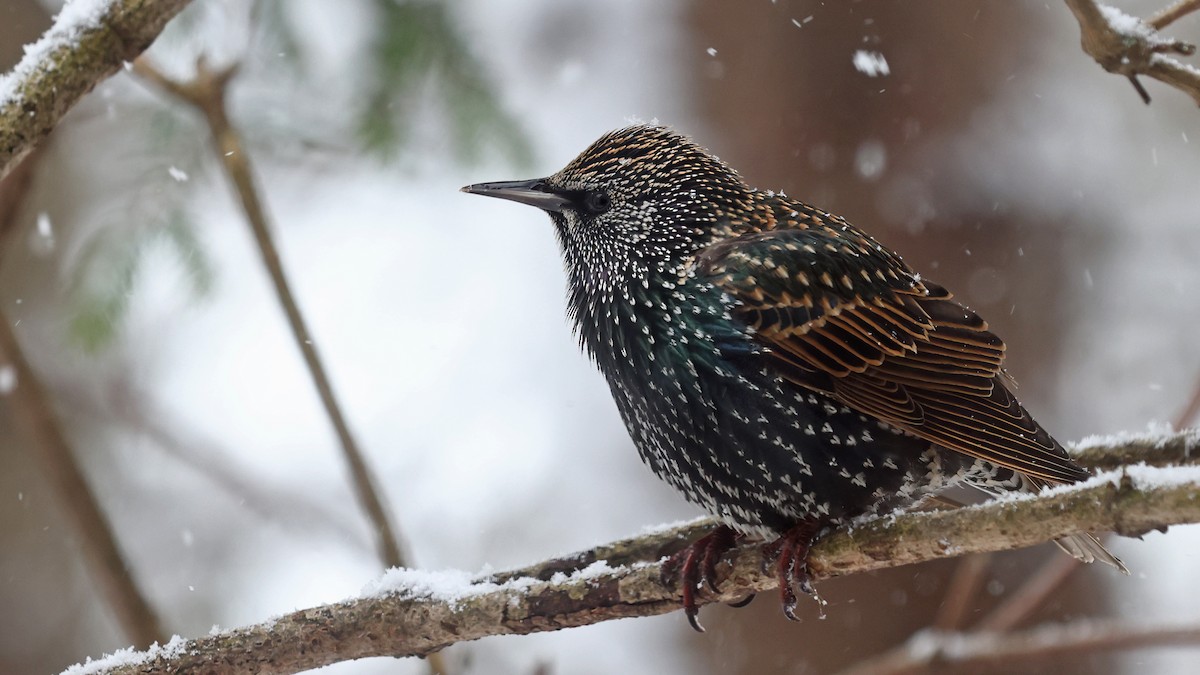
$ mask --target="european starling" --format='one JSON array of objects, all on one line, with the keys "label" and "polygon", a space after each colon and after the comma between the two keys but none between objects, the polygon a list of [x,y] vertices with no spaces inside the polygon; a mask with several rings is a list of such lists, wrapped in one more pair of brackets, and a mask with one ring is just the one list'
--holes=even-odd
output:
[{"label": "european starling", "polygon": [[[995,494],[1077,482],[1089,476],[1029,414],[1007,388],[1002,368],[1005,346],[978,315],[953,300],[950,293],[910,269],[899,256],[844,219],[783,195],[750,188],[735,171],[686,137],[661,126],[638,125],[605,134],[559,172],[542,179],[469,185],[463,191],[534,205],[549,213],[566,263],[570,316],[581,345],[605,375],[620,413],[643,461],[660,477],[724,524],[671,561],[682,572],[683,604],[694,627],[698,585],[712,582],[718,557],[740,535],[773,540],[785,613],[794,619],[795,585],[810,592],[804,567],[809,545],[821,529],[860,516],[913,505],[958,484]],[[1125,566],[1088,533],[1058,539],[1063,550],[1083,561],[1101,560],[1125,572]]]}]

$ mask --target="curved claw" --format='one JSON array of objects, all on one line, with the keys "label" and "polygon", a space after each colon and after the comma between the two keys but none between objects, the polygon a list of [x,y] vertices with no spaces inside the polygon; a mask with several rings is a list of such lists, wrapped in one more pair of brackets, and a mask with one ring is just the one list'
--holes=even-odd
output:
[{"label": "curved claw", "polygon": [[756,594],[752,593],[742,599],[732,603],[728,603],[727,606],[734,608],[742,608],[747,606],[756,598]]},{"label": "curved claw", "polygon": [[723,554],[735,544],[738,536],[733,530],[725,526],[719,526],[711,532],[668,558],[662,565],[662,580],[667,584],[675,573],[679,572],[683,608],[691,626],[699,632],[705,632],[697,618],[699,607],[695,593],[706,584],[715,594],[718,590],[716,584],[716,568]]},{"label": "curved claw", "polygon": [[798,602],[795,588],[799,588],[807,594],[817,597],[807,571],[807,558],[810,547],[819,529],[818,523],[814,521],[803,521],[763,549],[767,560],[773,559],[777,565],[776,573],[780,592],[783,613],[789,620],[800,621],[795,612]]}]

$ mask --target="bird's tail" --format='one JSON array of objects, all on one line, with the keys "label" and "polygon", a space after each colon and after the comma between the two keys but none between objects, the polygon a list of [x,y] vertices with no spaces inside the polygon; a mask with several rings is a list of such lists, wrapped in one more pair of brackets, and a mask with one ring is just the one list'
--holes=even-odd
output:
[{"label": "bird's tail", "polygon": [[[1112,567],[1124,574],[1129,575],[1130,571],[1121,560],[1112,554],[1094,534],[1083,532],[1056,539],[1054,543],[1065,552],[1081,562],[1088,563],[1099,561]],[[1021,474],[1023,491],[1038,493],[1046,484],[1043,480]]]},{"label": "bird's tail", "polygon": [[[1084,563],[1101,562],[1114,568],[1127,576],[1131,572],[1121,560],[1108,551],[1098,538],[1090,533],[1082,532],[1055,539],[1054,543],[1067,554]],[[993,474],[985,480],[969,477],[966,482],[984,492],[998,496],[1008,492],[1016,491],[1036,494],[1049,484],[1045,480],[1010,470],[1001,470],[1001,477]],[[962,504],[938,495],[936,500],[948,504]],[[924,508],[937,508],[941,504],[932,503]]]},{"label": "bird's tail", "polygon": [[1131,573],[1122,561],[1107,550],[1097,537],[1090,533],[1085,532],[1066,536],[1055,540],[1055,544],[1065,552],[1080,561],[1086,563],[1091,563],[1097,561],[1104,563],[1127,575]]}]

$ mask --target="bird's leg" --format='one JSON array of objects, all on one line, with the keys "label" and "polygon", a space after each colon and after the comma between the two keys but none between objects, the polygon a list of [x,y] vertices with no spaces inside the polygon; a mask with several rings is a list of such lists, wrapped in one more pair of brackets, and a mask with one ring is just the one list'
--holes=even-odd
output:
[{"label": "bird's leg", "polygon": [[807,558],[810,548],[821,528],[818,520],[804,520],[794,526],[773,542],[766,545],[763,550],[765,561],[774,562],[780,591],[783,611],[787,619],[798,621],[795,611],[797,600],[795,589],[800,588],[804,593],[817,597],[811,584],[807,569]]},{"label": "bird's leg", "polygon": [[733,547],[741,536],[727,526],[719,525],[706,535],[669,557],[662,565],[662,574],[664,583],[668,582],[675,574],[679,574],[683,606],[690,625],[699,632],[704,632],[704,628],[699,624],[697,617],[699,609],[696,598],[696,591],[700,589],[702,584],[706,584],[713,592],[717,592],[716,581],[716,567],[723,554]]}]

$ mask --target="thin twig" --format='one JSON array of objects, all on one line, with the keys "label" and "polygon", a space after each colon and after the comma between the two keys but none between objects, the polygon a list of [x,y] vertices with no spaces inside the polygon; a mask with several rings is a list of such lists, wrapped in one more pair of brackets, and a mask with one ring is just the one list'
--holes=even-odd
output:
[{"label": "thin twig", "polygon": [[[995,635],[1011,629],[1040,606],[1080,565],[1074,558],[1058,555],[1042,564],[1009,598],[985,615],[973,629],[967,632],[958,632],[965,623],[966,614],[970,606],[968,602],[982,578],[989,555],[979,554],[965,559],[960,563],[941,611],[929,630],[920,631],[907,640],[878,655],[867,658],[842,671],[839,675],[898,675],[909,672],[915,667],[913,659],[914,644],[929,635],[951,634],[964,639],[971,639],[982,634]],[[973,584],[969,594],[957,589],[968,584]],[[978,567],[968,567],[972,560],[985,561],[977,563]],[[923,665],[926,661],[921,661],[915,665]]]},{"label": "thin twig", "polygon": [[1185,428],[1193,424],[1200,413],[1200,382],[1198,382],[1189,401],[1181,412],[1175,422],[1174,428],[1179,429]]},{"label": "thin twig", "polygon": [[913,637],[906,650],[887,653],[887,657],[860,663],[838,675],[911,675],[928,672],[935,666],[938,673],[963,672],[977,672],[987,667],[1003,666],[1003,672],[1020,672],[1015,661],[1157,646],[1194,646],[1200,643],[1200,624],[1147,623],[1142,621],[1106,620],[1081,620],[1063,624],[1047,624],[1016,633],[981,633],[962,634],[925,631]]},{"label": "thin twig", "polygon": [[1200,9],[1200,0],[1177,0],[1179,1],[1161,10],[1146,20],[1146,23],[1158,30],[1160,30],[1182,17]]},{"label": "thin twig", "polygon": [[957,564],[954,574],[945,594],[943,602],[932,624],[932,628],[946,632],[958,630],[965,625],[972,603],[990,565],[991,558],[989,554],[978,554],[965,557]]},{"label": "thin twig", "polygon": [[25,197],[32,185],[36,166],[38,161],[38,153],[34,151],[25,156],[12,170],[9,175],[0,180],[0,264],[3,264],[3,255],[8,250],[7,243],[16,235],[22,208],[25,203]]},{"label": "thin twig", "polygon": [[70,383],[48,383],[71,409],[110,423],[115,421],[145,436],[148,441],[166,456],[189,468],[218,489],[227,493],[232,501],[248,512],[284,528],[349,544],[357,551],[372,552],[372,541],[358,530],[346,527],[344,517],[294,490],[270,487],[255,479],[225,451],[203,433],[190,429],[180,429],[177,420],[156,405],[132,380],[127,369],[119,369],[98,392],[70,386]]},{"label": "thin twig", "polygon": [[16,337],[6,316],[0,311],[0,367],[10,368],[16,384],[7,395],[15,418],[24,423],[34,452],[48,481],[56,490],[64,511],[74,527],[88,569],[128,639],[142,647],[166,640],[161,620],[134,580],[132,570],[120,548],[111,525],[75,460],[49,399],[23,355]]},{"label": "thin twig", "polygon": [[[250,669],[262,673],[291,673],[337,662],[372,656],[417,656],[430,654],[452,644],[494,635],[552,631],[619,618],[667,613],[680,608],[678,580],[664,580],[660,561],[617,567],[595,564],[577,574],[554,576],[549,582],[521,578],[499,585],[448,573],[405,571],[391,574],[380,583],[387,592],[296,612],[265,623],[171,644],[164,649],[138,655],[122,654],[117,661],[97,663],[79,672],[137,674],[176,672],[233,673]],[[1194,499],[1200,480],[1189,470],[1142,468],[1138,480],[1127,478],[1024,499],[996,502],[950,511],[907,514],[882,518],[830,532],[814,545],[809,558],[810,575],[817,580],[967,553],[1001,550],[1053,539],[1080,530],[1117,530],[1132,534],[1173,524],[1200,521],[1200,500]],[[764,572],[763,546],[750,542],[729,552],[717,566],[717,594],[702,588],[700,603],[729,602],[776,587],[775,575]],[[679,535],[666,531],[644,536],[646,550],[660,550]]]},{"label": "thin twig", "polygon": [[[195,80],[183,84],[168,78],[143,57],[134,62],[133,71],[201,111],[209,127],[214,147],[226,172],[237,191],[245,214],[298,348],[301,352],[327,415],[335,431],[344,458],[350,470],[355,493],[374,530],[378,553],[385,567],[399,568],[412,565],[388,512],[372,472],[350,429],[309,329],[288,282],[255,180],[248,153],[227,115],[225,98],[228,84],[236,73],[236,64],[216,71],[209,69],[202,58],[197,61]],[[442,654],[430,654],[428,663],[431,674],[448,673],[449,669]]]},{"label": "thin twig", "polygon": [[1075,572],[1081,568],[1082,564],[1074,558],[1062,554],[1049,559],[1023,584],[1002,603],[986,615],[977,625],[974,630],[981,632],[1002,632],[1013,628],[1033,613]]},{"label": "thin twig", "polygon": [[[0,312],[0,369],[9,369],[12,386],[6,397],[11,402],[13,417],[26,425],[33,451],[48,481],[56,490],[64,511],[75,529],[86,567],[128,639],[141,646],[148,646],[165,638],[160,618],[137,585],[114,532],[72,452],[49,397],[26,359],[7,316]],[[37,154],[29,153],[7,177],[0,181],[0,263],[18,230],[17,221],[28,190],[32,184]]]},{"label": "thin twig", "polygon": [[380,557],[387,567],[405,567],[408,563],[370,469],[351,432],[308,327],[288,282],[254,178],[249,156],[237,132],[229,121],[225,106],[226,87],[237,70],[232,66],[216,71],[209,69],[202,59],[197,64],[197,74],[193,81],[185,83],[176,82],[163,74],[143,57],[134,62],[135,73],[191,105],[201,112],[210,128],[214,148],[237,192],[276,293],[325,410],[333,426],[345,460],[349,467],[356,494],[374,529]]}]

